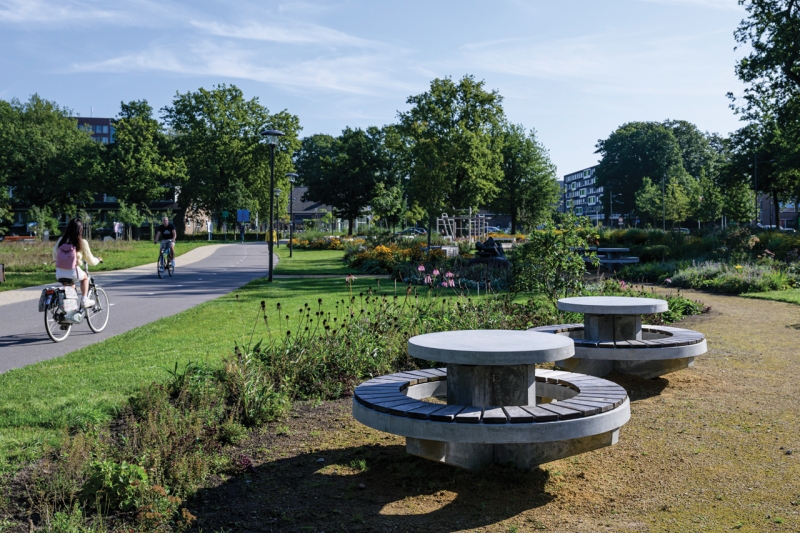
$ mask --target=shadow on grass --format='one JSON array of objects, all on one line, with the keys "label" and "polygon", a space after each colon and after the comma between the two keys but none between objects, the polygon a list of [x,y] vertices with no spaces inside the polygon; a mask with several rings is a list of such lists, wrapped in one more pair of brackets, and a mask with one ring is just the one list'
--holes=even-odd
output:
[{"label": "shadow on grass", "polygon": [[662,377],[651,379],[646,379],[632,375],[619,374],[615,372],[604,378],[612,381],[625,388],[628,392],[631,401],[637,401],[660,395],[665,388],[669,385],[669,380]]},{"label": "shadow on grass", "polygon": [[202,490],[187,506],[198,518],[197,527],[205,531],[392,531],[449,532],[484,527],[513,518],[525,511],[545,505],[555,497],[544,491],[550,475],[540,468],[526,473],[510,467],[493,466],[480,473],[473,473],[408,455],[403,446],[370,445],[328,450],[317,453],[302,453],[294,457],[266,462],[245,475],[235,476],[215,488]]}]

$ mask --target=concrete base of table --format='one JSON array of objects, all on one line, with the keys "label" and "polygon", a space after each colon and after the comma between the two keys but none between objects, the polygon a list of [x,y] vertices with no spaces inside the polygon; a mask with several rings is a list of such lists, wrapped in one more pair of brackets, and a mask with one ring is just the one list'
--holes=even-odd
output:
[{"label": "concrete base of table", "polygon": [[694,366],[695,357],[683,357],[679,358],[646,361],[632,360],[577,359],[573,358],[556,362],[555,367],[561,370],[600,377],[604,377],[615,371],[620,374],[633,375],[646,379],[651,379]]},{"label": "concrete base of table", "polygon": [[427,459],[470,470],[481,470],[493,464],[512,465],[520,469],[529,470],[542,464],[591,451],[616,444],[619,437],[619,429],[586,437],[550,442],[517,444],[493,444],[445,442],[408,437],[406,441],[406,449],[407,453]]}]

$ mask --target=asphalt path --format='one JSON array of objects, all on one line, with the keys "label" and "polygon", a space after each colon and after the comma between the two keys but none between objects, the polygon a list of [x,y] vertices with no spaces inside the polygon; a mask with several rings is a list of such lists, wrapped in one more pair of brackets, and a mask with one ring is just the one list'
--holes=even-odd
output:
[{"label": "asphalt path", "polygon": [[[83,347],[120,334],[132,329],[185,310],[231,292],[252,280],[268,275],[268,246],[264,243],[239,243],[219,246],[208,256],[182,267],[179,255],[173,277],[158,278],[155,265],[105,273],[95,274],[96,283],[107,292],[111,305],[108,327],[99,334],[91,332],[86,321],[74,326],[68,338],[60,343],[53,343],[46,334],[43,313],[38,312],[38,297],[40,289],[25,289],[27,296],[24,301],[14,301],[0,306],[0,373],[41,361],[58,357]],[[36,290],[34,299],[30,298],[32,290]],[[154,256],[159,252],[154,245]],[[276,254],[273,263],[279,262]],[[188,256],[201,248],[185,254]]]}]

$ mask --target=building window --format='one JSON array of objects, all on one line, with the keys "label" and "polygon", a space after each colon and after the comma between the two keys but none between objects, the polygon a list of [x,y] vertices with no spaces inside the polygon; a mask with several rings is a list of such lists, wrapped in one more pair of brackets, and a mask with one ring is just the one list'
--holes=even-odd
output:
[{"label": "building window", "polygon": [[577,189],[577,185],[574,181],[571,185],[571,190],[574,191]]},{"label": "building window", "polygon": [[581,188],[579,192],[579,196],[582,198],[586,197],[587,191],[585,188]]},{"label": "building window", "polygon": [[596,197],[594,196],[590,196],[588,199],[588,204],[590,205],[594,205],[596,202]]},{"label": "building window", "polygon": [[583,208],[581,207],[577,207],[575,210],[575,214],[580,216],[581,215],[583,214]]}]

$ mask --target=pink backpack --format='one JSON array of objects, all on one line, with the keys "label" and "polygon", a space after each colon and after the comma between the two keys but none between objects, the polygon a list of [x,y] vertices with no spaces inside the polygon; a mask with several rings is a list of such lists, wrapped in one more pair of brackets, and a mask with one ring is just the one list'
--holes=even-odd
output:
[{"label": "pink backpack", "polygon": [[56,269],[73,270],[77,267],[77,255],[75,246],[67,242],[58,247],[56,258]]}]

